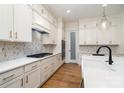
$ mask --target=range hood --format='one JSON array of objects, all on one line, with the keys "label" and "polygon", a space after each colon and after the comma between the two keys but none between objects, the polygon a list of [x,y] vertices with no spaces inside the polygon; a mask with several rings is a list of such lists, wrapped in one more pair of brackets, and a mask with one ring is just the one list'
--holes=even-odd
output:
[{"label": "range hood", "polygon": [[43,27],[40,25],[36,23],[35,22],[32,26],[32,31],[36,31],[42,34],[49,34],[49,30],[48,29]]}]

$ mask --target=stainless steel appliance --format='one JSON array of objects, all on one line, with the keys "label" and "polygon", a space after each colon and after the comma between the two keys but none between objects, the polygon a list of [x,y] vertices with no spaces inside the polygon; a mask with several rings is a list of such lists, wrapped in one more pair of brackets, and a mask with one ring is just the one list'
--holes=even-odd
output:
[{"label": "stainless steel appliance", "polygon": [[62,40],[62,60],[66,59],[65,58],[65,40]]}]

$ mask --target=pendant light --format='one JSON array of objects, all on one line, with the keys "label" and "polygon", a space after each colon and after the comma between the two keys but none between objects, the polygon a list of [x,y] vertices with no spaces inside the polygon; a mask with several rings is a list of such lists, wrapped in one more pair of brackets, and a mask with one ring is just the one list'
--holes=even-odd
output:
[{"label": "pendant light", "polygon": [[108,30],[111,24],[111,23],[107,18],[105,10],[105,8],[108,6],[106,5],[101,6],[103,7],[103,14],[101,19],[98,25],[98,26],[100,29],[101,30]]}]

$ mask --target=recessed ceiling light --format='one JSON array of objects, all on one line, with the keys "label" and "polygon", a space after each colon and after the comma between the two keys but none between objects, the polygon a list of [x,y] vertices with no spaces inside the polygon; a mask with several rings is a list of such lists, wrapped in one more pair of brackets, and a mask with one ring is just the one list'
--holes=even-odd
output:
[{"label": "recessed ceiling light", "polygon": [[68,13],[69,13],[72,11],[70,10],[65,11]]}]

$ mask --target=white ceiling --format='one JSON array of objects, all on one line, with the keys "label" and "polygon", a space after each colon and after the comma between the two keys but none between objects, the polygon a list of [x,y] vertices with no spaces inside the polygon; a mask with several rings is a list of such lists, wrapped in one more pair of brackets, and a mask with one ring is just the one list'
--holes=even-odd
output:
[{"label": "white ceiling", "polygon": [[[102,15],[102,5],[100,4],[47,4],[47,5],[54,14],[58,16],[62,16],[66,22],[75,21],[80,18],[86,18],[100,16]],[[106,9],[106,14],[108,15],[112,15],[122,13],[120,12],[124,11],[124,4],[109,4]],[[66,13],[66,9],[67,10],[70,9],[71,11],[71,13],[69,14]]]}]

